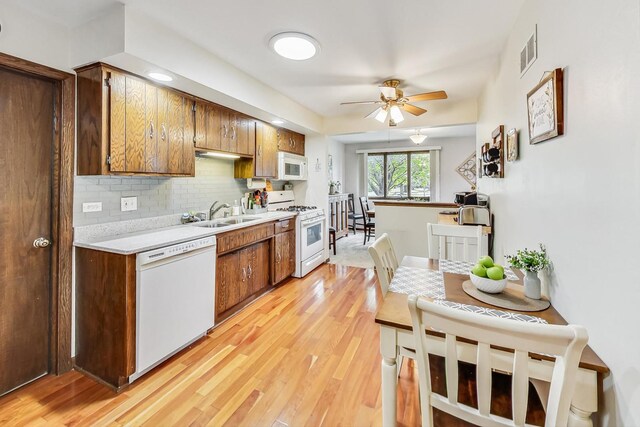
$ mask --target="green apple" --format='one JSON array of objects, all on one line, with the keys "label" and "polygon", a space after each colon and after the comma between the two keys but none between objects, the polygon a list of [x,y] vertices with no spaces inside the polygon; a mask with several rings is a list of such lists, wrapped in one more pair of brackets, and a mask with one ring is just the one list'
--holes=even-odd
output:
[{"label": "green apple", "polygon": [[502,273],[503,275],[504,273],[504,267],[498,264],[494,264],[493,267],[496,267],[500,269]]},{"label": "green apple", "polygon": [[475,275],[479,277],[487,277],[487,270],[482,264],[478,263],[472,268],[471,272]]},{"label": "green apple", "polygon": [[478,263],[482,265],[486,268],[489,268],[493,266],[494,264],[493,259],[489,256],[484,256],[479,259]]},{"label": "green apple", "polygon": [[492,266],[486,270],[487,277],[493,280],[502,280],[504,276],[504,271],[502,267],[498,266]]}]

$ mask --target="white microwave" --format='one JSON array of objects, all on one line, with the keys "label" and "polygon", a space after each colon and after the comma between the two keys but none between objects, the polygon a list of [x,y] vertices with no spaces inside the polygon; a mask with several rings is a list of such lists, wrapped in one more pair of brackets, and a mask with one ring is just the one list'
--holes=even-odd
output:
[{"label": "white microwave", "polygon": [[308,174],[308,165],[306,157],[285,152],[278,152],[278,180],[307,180]]}]

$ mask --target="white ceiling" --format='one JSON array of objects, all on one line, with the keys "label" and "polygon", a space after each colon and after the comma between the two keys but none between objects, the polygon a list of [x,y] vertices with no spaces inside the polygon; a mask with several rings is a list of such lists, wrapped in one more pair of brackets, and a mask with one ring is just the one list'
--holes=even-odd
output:
[{"label": "white ceiling", "polygon": [[[372,106],[339,106],[344,101],[376,100],[379,95],[376,86],[389,77],[400,78],[406,95],[437,90],[446,90],[450,99],[418,103],[421,107],[429,109],[445,108],[460,101],[475,100],[495,69],[501,49],[524,0],[403,0],[392,2],[385,0],[277,0],[265,1],[245,0],[225,1],[197,0],[183,1],[165,0],[4,0],[16,2],[32,11],[72,28],[95,18],[119,2],[142,13],[311,110],[329,119],[363,117],[373,110]],[[315,37],[321,45],[320,55],[308,61],[292,61],[279,57],[268,48],[270,36],[284,31],[300,31]],[[345,142],[349,142],[353,135],[344,135]],[[364,133],[363,139],[371,137],[371,133]],[[387,135],[386,130],[375,134]]]},{"label": "white ceiling", "polygon": [[476,133],[476,128],[475,124],[470,124],[466,125],[447,126],[424,128],[415,128],[409,129],[391,128],[380,131],[364,132],[336,135],[331,136],[331,138],[342,143],[348,144],[352,144],[370,142],[380,142],[409,140],[410,135],[414,134],[419,130],[421,135],[427,135],[428,139],[423,144],[429,143],[429,139],[440,138],[471,137],[475,137]]}]

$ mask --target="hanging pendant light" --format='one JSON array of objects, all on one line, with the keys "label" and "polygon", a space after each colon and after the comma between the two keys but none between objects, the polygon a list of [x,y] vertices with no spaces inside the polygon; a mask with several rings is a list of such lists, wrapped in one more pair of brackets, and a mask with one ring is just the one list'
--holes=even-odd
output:
[{"label": "hanging pendant light", "polygon": [[424,142],[427,137],[427,135],[424,135],[420,134],[420,130],[418,129],[417,129],[415,134],[411,135],[410,134],[410,139],[417,145],[422,144],[420,143]]}]

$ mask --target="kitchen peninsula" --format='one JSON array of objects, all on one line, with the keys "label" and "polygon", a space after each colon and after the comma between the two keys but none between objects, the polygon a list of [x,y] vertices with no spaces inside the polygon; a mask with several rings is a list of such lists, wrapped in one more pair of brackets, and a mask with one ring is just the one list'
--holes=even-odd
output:
[{"label": "kitchen peninsula", "polygon": [[[393,241],[398,260],[407,255],[416,256],[427,256],[427,223],[451,223],[442,219],[441,213],[456,210],[460,207],[453,203],[431,202],[421,202],[410,200],[375,200],[376,234],[379,236],[386,232]],[[487,238],[490,230],[485,227],[483,236]]]}]

